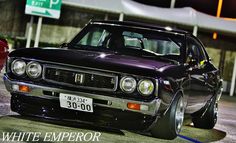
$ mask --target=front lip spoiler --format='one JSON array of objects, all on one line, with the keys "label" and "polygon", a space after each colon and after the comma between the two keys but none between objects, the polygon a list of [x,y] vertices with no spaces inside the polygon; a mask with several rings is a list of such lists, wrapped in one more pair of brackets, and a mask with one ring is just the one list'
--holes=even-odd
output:
[{"label": "front lip spoiler", "polygon": [[[23,94],[27,96],[33,96],[41,98],[50,99],[58,99],[58,97],[54,96],[45,95],[44,96],[43,91],[47,91],[61,93],[71,94],[75,95],[79,95],[85,97],[101,100],[108,101],[108,104],[104,104],[94,103],[95,104],[98,106],[106,107],[108,108],[119,109],[123,111],[130,111],[142,113],[142,114],[147,115],[156,116],[161,103],[161,99],[157,98],[156,98],[150,102],[142,102],[134,100],[124,99],[119,98],[95,94],[81,92],[66,90],[58,88],[40,85],[33,84],[31,83],[17,81],[11,80],[5,73],[3,78],[6,88],[10,93],[18,93]],[[129,102],[143,105],[147,105],[149,108],[147,111],[143,110],[134,110],[127,108],[127,105]],[[15,91],[12,89],[12,85],[25,85],[30,87],[30,92],[28,93],[23,92]]]}]

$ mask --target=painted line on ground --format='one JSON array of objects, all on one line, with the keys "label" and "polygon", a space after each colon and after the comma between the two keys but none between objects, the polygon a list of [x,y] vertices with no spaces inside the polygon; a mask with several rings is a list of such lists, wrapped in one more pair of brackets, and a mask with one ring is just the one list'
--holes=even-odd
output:
[{"label": "painted line on ground", "polygon": [[194,143],[203,143],[195,139],[193,139],[189,137],[181,135],[178,135],[178,137],[179,137],[186,140],[190,141]]}]

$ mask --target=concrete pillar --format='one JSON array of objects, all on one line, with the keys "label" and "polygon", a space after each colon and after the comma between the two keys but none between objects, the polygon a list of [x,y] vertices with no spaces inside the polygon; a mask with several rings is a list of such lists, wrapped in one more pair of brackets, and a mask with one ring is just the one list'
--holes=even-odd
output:
[{"label": "concrete pillar", "polygon": [[232,74],[231,85],[230,92],[230,96],[233,96],[235,88],[236,72],[236,56],[234,62],[233,76]]},{"label": "concrete pillar", "polygon": [[176,0],[171,0],[170,8],[174,8],[175,6],[175,4]]},{"label": "concrete pillar", "polygon": [[108,20],[109,18],[108,14],[105,14],[104,20]]},{"label": "concrete pillar", "polygon": [[[219,69],[221,76],[223,75],[224,71],[225,64],[224,66],[225,62],[226,50],[222,48],[221,51],[220,56]],[[218,46],[221,47],[223,46]]]},{"label": "concrete pillar", "polygon": [[38,47],[39,43],[40,36],[42,23],[43,18],[41,17],[39,17],[37,27],[35,40],[34,47]]},{"label": "concrete pillar", "polygon": [[198,26],[196,24],[193,29],[193,35],[197,37],[198,30]]},{"label": "concrete pillar", "polygon": [[32,34],[33,26],[34,16],[31,16],[29,27],[28,31],[27,36],[26,48],[29,48],[30,46]]},{"label": "concrete pillar", "polygon": [[124,13],[122,11],[119,16],[119,21],[123,21],[124,19]]}]

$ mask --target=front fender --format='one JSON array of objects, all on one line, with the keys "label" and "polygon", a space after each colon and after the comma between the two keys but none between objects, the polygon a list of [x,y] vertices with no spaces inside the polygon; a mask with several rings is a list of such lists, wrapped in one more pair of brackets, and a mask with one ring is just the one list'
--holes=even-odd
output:
[{"label": "front fender", "polygon": [[185,97],[184,96],[183,91],[184,90],[180,89],[174,92],[175,93],[161,92],[162,93],[158,96],[160,96],[162,102],[161,103],[158,114],[161,116],[165,115],[170,108],[173,102],[177,96],[182,96],[184,99],[184,104],[186,107],[186,101],[187,101]]}]

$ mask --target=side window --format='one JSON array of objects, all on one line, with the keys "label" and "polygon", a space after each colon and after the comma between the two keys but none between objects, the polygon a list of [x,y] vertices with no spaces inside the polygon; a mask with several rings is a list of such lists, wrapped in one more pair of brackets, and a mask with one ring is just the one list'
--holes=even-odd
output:
[{"label": "side window", "polygon": [[189,37],[188,39],[187,37],[187,51],[186,49],[187,57],[187,62],[189,62],[191,60],[196,60],[197,63],[201,63],[202,61],[206,61],[207,59],[207,58],[204,51],[202,46],[198,41],[194,39]]}]

